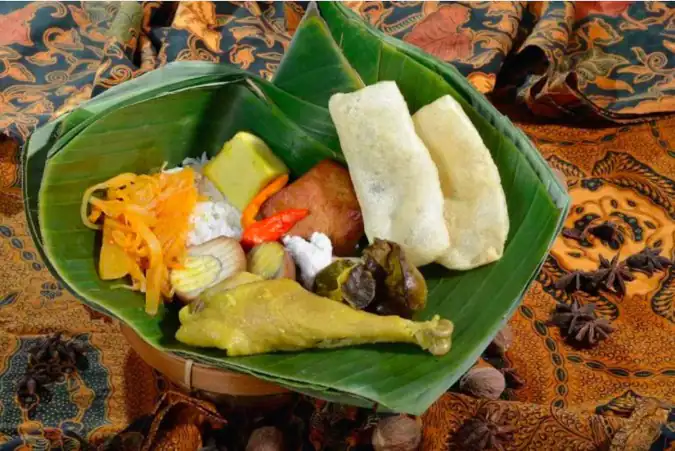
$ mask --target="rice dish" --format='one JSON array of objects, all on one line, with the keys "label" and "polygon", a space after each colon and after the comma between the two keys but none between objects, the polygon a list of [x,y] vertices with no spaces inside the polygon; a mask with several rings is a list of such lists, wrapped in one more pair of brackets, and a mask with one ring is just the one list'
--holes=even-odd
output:
[{"label": "rice dish", "polygon": [[188,235],[187,242],[187,246],[196,246],[221,236],[239,239],[241,238],[242,231],[240,223],[241,219],[241,213],[226,201],[215,201],[209,201],[211,200],[198,203],[190,218],[192,228]]},{"label": "rice dish", "polygon": [[166,173],[176,173],[190,166],[195,172],[195,180],[199,194],[208,198],[208,200],[199,202],[190,217],[191,230],[188,235],[187,246],[196,246],[221,236],[240,239],[242,234],[241,221],[241,212],[232,205],[228,201],[209,179],[202,174],[202,169],[209,159],[205,151],[200,157],[184,159],[181,166],[165,170]]}]

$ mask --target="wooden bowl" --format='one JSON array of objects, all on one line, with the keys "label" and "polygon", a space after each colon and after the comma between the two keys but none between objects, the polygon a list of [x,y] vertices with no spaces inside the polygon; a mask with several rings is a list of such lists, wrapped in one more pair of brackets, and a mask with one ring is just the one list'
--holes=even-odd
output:
[{"label": "wooden bowl", "polygon": [[157,350],[146,342],[127,326],[122,324],[121,330],[129,344],[141,357],[146,363],[185,390],[191,392],[197,391],[206,395],[207,398],[218,401],[228,397],[236,397],[240,400],[246,400],[241,398],[258,398],[290,393],[287,389],[251,376],[215,368],[189,361],[179,356]]}]

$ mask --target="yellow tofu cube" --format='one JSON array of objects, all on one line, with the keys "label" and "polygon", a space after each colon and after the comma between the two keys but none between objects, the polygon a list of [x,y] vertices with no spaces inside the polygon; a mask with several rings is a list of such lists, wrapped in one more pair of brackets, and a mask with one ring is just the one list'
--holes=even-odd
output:
[{"label": "yellow tofu cube", "polygon": [[244,209],[259,192],[274,179],[289,172],[284,164],[261,139],[248,132],[239,132],[231,140],[226,143],[216,157],[206,164],[203,170],[204,175],[218,188],[231,204],[240,210]]}]

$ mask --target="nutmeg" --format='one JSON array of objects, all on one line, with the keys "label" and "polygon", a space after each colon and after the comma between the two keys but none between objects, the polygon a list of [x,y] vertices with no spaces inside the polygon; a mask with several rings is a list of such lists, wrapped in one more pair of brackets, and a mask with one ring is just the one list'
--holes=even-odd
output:
[{"label": "nutmeg", "polygon": [[373,432],[372,439],[372,444],[376,451],[414,451],[418,449],[421,441],[421,425],[419,421],[404,415],[390,417],[380,420]]},{"label": "nutmeg", "polygon": [[503,356],[510,347],[513,341],[513,332],[510,326],[507,325],[499,331],[494,338],[488,347],[486,351],[488,354],[496,356]]},{"label": "nutmeg", "polygon": [[283,442],[284,441],[282,432],[277,427],[266,426],[268,427],[262,427],[254,430],[250,437],[246,447],[246,451],[280,451],[284,449]]},{"label": "nutmeg", "polygon": [[464,392],[479,398],[485,398],[493,400],[499,399],[506,387],[504,375],[499,371],[493,367],[474,367],[467,372],[461,379],[459,384],[460,390]]}]

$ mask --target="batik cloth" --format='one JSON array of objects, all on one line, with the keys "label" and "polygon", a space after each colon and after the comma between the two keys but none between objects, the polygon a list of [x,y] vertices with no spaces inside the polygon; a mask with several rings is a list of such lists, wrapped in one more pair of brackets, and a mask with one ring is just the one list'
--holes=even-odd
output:
[{"label": "batik cloth", "polygon": [[[619,241],[558,239],[539,276],[510,322],[516,339],[500,364],[514,368],[526,385],[508,390],[501,401],[481,400],[449,392],[421,417],[424,450],[460,449],[456,434],[469,418],[494,413],[499,423],[517,427],[504,449],[655,449],[675,449],[675,416],[670,405],[675,399],[675,273],[672,268],[649,277],[639,274],[624,296],[569,294],[555,288],[555,282],[572,269],[593,270],[601,257],[627,256],[649,245],[661,248],[662,256],[675,257],[675,119],[656,116],[674,110],[675,5],[662,2],[527,2],[350,2],[350,7],[375,26],[456,66],[481,91],[488,94],[529,136],[551,165],[565,174],[574,205],[565,226],[572,229],[608,221],[618,224]],[[91,311],[73,299],[51,275],[40,260],[26,228],[20,193],[19,148],[36,127],[115,85],[177,60],[202,60],[231,64],[271,79],[305,10],[302,2],[148,2],[143,4],[108,2],[0,3],[0,133],[12,138],[0,140],[0,388],[0,443],[7,449],[83,449],[85,442],[113,449],[194,449],[215,436],[236,448],[245,444],[246,432],[260,425],[278,426],[294,449],[357,449],[365,446],[379,417],[374,412],[297,397],[260,415],[244,414],[179,394],[130,349],[115,322]],[[53,386],[51,399],[26,408],[16,399],[16,386],[27,365],[27,349],[45,334],[59,331],[86,342],[88,368]],[[556,302],[596,303],[599,315],[611,319],[617,330],[593,349],[572,348],[547,321]],[[568,120],[554,125],[540,121],[547,117]],[[597,124],[597,119],[611,119],[615,125]]]}]

